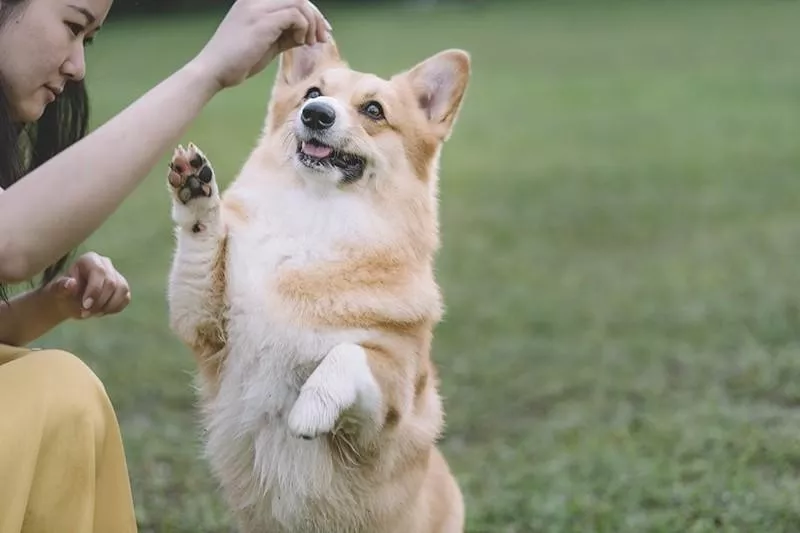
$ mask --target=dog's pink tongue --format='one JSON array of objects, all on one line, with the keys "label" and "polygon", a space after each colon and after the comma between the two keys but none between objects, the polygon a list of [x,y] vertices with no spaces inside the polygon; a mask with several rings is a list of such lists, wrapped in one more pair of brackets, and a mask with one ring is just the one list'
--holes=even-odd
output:
[{"label": "dog's pink tongue", "polygon": [[313,157],[319,158],[323,158],[327,157],[333,152],[331,147],[308,143],[304,142],[302,145],[302,149],[303,153]]}]

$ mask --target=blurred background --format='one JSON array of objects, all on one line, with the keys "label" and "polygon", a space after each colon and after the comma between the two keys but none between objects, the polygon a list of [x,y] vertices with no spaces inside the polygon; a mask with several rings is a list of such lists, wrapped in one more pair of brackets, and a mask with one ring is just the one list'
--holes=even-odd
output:
[{"label": "blurred background", "polygon": [[[318,3],[331,22],[343,54],[355,69],[389,76],[445,48],[460,47],[472,53],[474,73],[459,123],[442,156],[442,247],[438,271],[448,310],[436,334],[434,357],[440,369],[448,425],[441,445],[465,493],[469,533],[642,532],[800,532],[800,197],[800,3],[786,0],[558,1],[327,1]],[[165,174],[170,147],[148,181],[83,248],[110,256],[132,284],[133,301],[125,313],[105,319],[64,325],[36,344],[66,348],[86,359],[104,381],[120,415],[141,532],[223,533],[233,530],[202,456],[192,386],[193,359],[167,329],[165,286],[173,247]],[[119,0],[88,55],[94,126],[104,122],[198,53],[231,2],[188,0]],[[258,136],[275,70],[273,63],[264,74],[215,98],[180,142],[197,142],[213,160],[221,185],[229,184]]]}]

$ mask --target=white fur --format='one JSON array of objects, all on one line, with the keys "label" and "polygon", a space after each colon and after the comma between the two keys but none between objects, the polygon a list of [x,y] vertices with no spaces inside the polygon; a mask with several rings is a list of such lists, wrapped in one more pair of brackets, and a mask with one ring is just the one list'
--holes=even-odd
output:
[{"label": "white fur", "polygon": [[331,350],[305,382],[289,415],[288,424],[293,435],[305,438],[311,438],[332,431],[344,412],[352,408],[356,416],[371,427],[377,425],[381,404],[381,393],[368,365],[366,353],[362,347],[352,344],[339,344]]},{"label": "white fur", "polygon": [[[227,267],[228,343],[227,362],[219,378],[219,389],[205,406],[206,453],[231,503],[238,502],[243,531],[250,531],[247,524],[265,524],[269,532],[325,531],[326,515],[310,516],[311,523],[300,520],[309,516],[309,501],[316,498],[329,499],[327,507],[355,516],[359,498],[347,493],[342,480],[335,480],[331,456],[324,437],[306,441],[299,436],[317,436],[330,431],[348,409],[365,420],[377,420],[381,405],[380,391],[370,371],[364,350],[354,344],[370,339],[369,331],[316,331],[291,323],[272,289],[278,265],[301,264],[334,254],[330,244],[344,235],[354,239],[373,239],[383,231],[379,217],[353,195],[339,194],[331,187],[295,189],[281,184],[279,180],[248,179],[247,173],[260,171],[253,163],[246,165],[236,183],[247,182],[248,192],[237,199],[245,205],[250,219],[247,225],[227,224],[229,238]],[[177,241],[169,298],[176,331],[190,342],[194,326],[213,315],[202,299],[208,292],[209,273],[222,234],[218,195],[208,199],[195,199],[185,206],[173,199]],[[199,220],[207,230],[194,234],[188,229]],[[235,185],[226,194],[237,195]]]},{"label": "white fur", "polygon": [[[176,251],[170,274],[170,293],[175,297],[170,298],[170,318],[171,326],[178,336],[190,344],[195,342],[196,328],[199,323],[218,320],[217,311],[206,306],[212,281],[208,275],[217,259],[218,246],[223,235],[224,229],[220,215],[220,203],[218,187],[216,180],[211,180],[212,194],[210,198],[196,198],[186,206],[173,197],[172,208],[172,217],[175,224]],[[197,223],[201,224],[203,231],[199,233],[192,233],[192,227]],[[194,145],[190,143],[189,148],[203,155]]]}]

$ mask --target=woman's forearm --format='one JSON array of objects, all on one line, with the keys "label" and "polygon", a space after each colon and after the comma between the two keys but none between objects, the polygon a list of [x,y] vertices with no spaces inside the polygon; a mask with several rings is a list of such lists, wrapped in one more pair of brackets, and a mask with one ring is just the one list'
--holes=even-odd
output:
[{"label": "woman's forearm", "polygon": [[7,302],[0,302],[0,343],[16,346],[25,346],[48,332],[67,319],[53,303],[51,298],[40,290],[32,290],[16,297]]},{"label": "woman's forearm", "polygon": [[192,62],[158,85],[88,136],[32,172],[0,195],[0,283],[14,283],[29,279],[85,240],[102,224],[149,173],[166,147],[176,143],[181,135],[206,104],[220,89],[214,78],[206,73],[201,66]]}]

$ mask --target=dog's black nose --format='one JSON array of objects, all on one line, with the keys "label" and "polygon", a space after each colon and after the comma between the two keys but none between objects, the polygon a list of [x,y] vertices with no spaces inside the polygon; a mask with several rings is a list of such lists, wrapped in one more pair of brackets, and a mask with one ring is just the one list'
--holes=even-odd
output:
[{"label": "dog's black nose", "polygon": [[330,105],[320,102],[310,102],[302,109],[301,117],[303,124],[307,127],[313,130],[323,130],[329,128],[334,124],[336,116],[334,110]]}]

